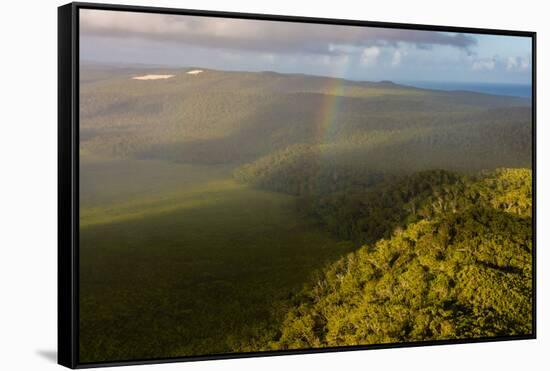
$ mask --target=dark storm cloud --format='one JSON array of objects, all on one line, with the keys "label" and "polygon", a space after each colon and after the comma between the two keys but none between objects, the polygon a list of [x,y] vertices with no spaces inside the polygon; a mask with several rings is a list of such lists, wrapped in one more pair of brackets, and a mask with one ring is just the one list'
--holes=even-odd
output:
[{"label": "dark storm cloud", "polygon": [[467,50],[476,44],[476,39],[469,35],[427,31],[405,30],[297,23],[202,17],[91,10],[82,10],[80,28],[83,35],[141,39],[162,42],[174,42],[204,47],[224,49],[235,49],[275,53],[343,54],[358,49],[375,45],[395,45],[399,43],[409,43],[421,48],[428,48],[435,45],[445,45]]}]

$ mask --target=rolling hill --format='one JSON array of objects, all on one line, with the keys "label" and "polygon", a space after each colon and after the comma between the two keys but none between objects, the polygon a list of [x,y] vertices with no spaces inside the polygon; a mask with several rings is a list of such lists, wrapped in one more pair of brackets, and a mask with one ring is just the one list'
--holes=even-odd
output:
[{"label": "rolling hill", "polygon": [[[464,178],[455,174],[428,172],[395,184],[390,192],[375,191],[379,207],[372,207],[372,202],[354,207],[357,212],[370,208],[371,214],[358,216],[349,224],[342,218],[342,227],[364,233],[356,224],[362,220],[386,231],[385,237],[342,258],[323,270],[294,301],[281,328],[281,337],[270,344],[275,349],[288,349],[346,345],[372,344],[517,335],[532,333],[532,272],[531,173],[527,170],[499,170],[482,174],[475,178]],[[384,203],[394,210],[386,215],[375,215]],[[401,203],[396,202],[395,193],[404,196]],[[335,205],[343,209],[351,204]],[[394,216],[394,223],[388,222]]]},{"label": "rolling hill", "polygon": [[[156,69],[104,68],[83,66],[81,70],[81,153],[99,156],[165,160],[188,163],[218,164],[223,163],[244,164],[296,144],[312,144],[325,146],[331,157],[361,157],[377,167],[410,169],[411,164],[403,160],[414,157],[416,170],[440,166],[461,169],[477,169],[504,166],[530,166],[530,100],[466,92],[443,92],[401,86],[387,82],[360,82],[317,76],[279,74],[272,72],[232,72],[205,70],[199,74],[187,74],[191,69]],[[173,74],[169,79],[141,81],[131,78],[148,73]]]}]

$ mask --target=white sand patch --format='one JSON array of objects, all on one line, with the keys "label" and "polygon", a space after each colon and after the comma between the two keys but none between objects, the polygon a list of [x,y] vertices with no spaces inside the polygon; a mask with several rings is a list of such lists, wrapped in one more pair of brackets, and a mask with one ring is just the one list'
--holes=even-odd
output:
[{"label": "white sand patch", "polygon": [[173,75],[162,75],[148,74],[148,75],[132,77],[132,79],[137,80],[150,80],[167,79],[175,76]]},{"label": "white sand patch", "polygon": [[194,75],[195,75],[199,74],[203,72],[203,70],[190,70],[192,71],[188,71],[187,74]]}]

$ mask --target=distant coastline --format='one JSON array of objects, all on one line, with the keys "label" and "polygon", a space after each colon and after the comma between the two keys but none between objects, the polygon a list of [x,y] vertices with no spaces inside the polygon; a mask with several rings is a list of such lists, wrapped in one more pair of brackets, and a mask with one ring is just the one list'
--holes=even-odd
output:
[{"label": "distant coastline", "polygon": [[528,84],[490,83],[446,82],[409,81],[398,81],[397,84],[404,85],[420,88],[440,90],[451,91],[470,91],[474,92],[498,95],[512,96],[526,98],[532,98],[532,86]]}]

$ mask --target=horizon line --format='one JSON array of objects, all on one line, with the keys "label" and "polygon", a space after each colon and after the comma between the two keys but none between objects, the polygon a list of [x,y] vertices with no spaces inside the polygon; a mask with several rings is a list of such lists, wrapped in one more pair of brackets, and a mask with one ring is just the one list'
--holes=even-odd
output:
[{"label": "horizon line", "polygon": [[90,60],[81,60],[79,64],[95,64],[120,67],[133,68],[143,67],[144,68],[160,68],[181,69],[198,68],[208,70],[223,72],[236,72],[259,73],[275,73],[285,75],[297,75],[329,78],[340,79],[353,82],[380,83],[381,82],[404,83],[451,83],[458,84],[462,83],[467,84],[496,84],[509,85],[532,86],[532,81],[526,82],[510,82],[494,81],[452,80],[426,80],[398,79],[384,78],[368,80],[360,79],[356,79],[349,77],[338,76],[299,72],[283,72],[275,70],[270,70],[230,69],[223,69],[199,66],[197,65],[170,64],[130,62],[117,62]]}]

